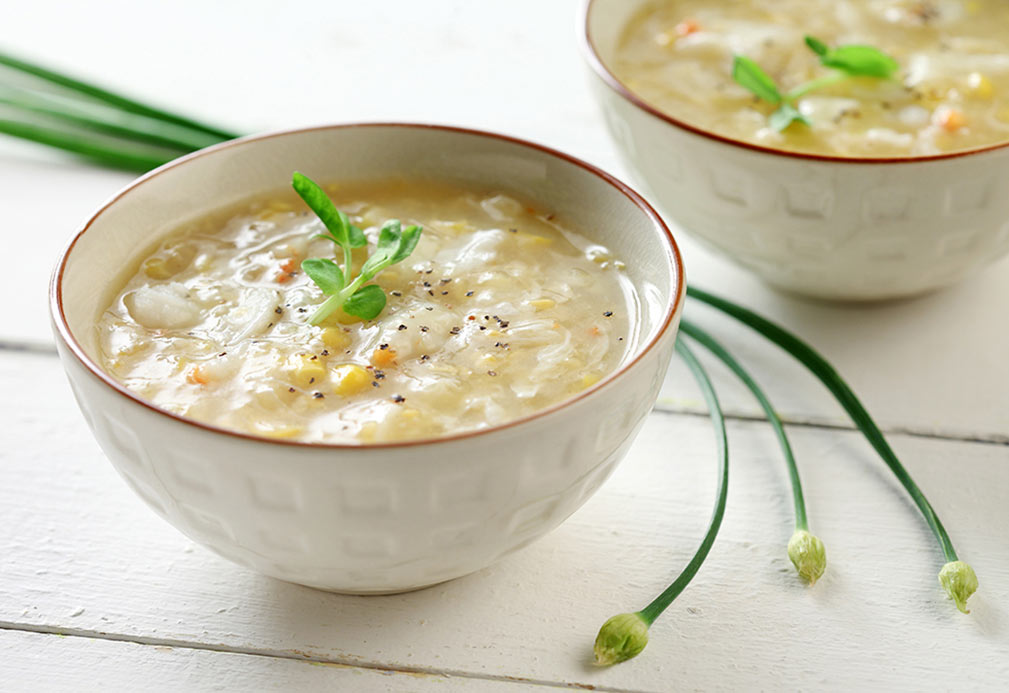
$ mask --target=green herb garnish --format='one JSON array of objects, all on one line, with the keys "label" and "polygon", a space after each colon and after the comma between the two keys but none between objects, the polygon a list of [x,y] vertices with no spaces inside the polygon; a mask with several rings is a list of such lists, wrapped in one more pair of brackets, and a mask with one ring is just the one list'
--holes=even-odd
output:
[{"label": "green herb garnish", "polygon": [[676,351],[692,373],[705,398],[715,433],[720,463],[716,499],[707,530],[698,549],[682,572],[660,595],[638,612],[619,614],[607,620],[600,629],[594,644],[594,656],[597,665],[608,666],[627,660],[639,654],[647,644],[649,627],[689,584],[705,560],[717,536],[726,508],[729,462],[727,433],[723,414],[715,391],[707,372],[691,350],[681,338],[677,338],[675,345]]},{"label": "green herb garnish", "polygon": [[772,129],[781,132],[794,122],[800,122],[810,126],[809,120],[799,112],[794,104],[798,99],[811,91],[857,77],[891,78],[900,66],[893,58],[871,46],[851,44],[830,48],[823,42],[813,36],[805,36],[806,46],[819,56],[821,64],[836,71],[805,83],[787,92],[782,92],[773,79],[754,61],[742,55],[735,55],[733,63],[732,76],[735,81],[760,99],[778,107],[769,117],[769,124]]},{"label": "green herb garnish", "polygon": [[346,214],[337,208],[319,185],[301,173],[294,172],[292,183],[293,188],[325,225],[327,233],[314,235],[313,238],[323,238],[331,241],[342,250],[343,266],[327,258],[307,258],[300,266],[328,298],[309,318],[310,324],[317,325],[341,307],[348,314],[367,320],[375,318],[384,309],[387,300],[384,291],[376,284],[364,285],[384,269],[403,260],[414,251],[423,229],[415,224],[402,229],[400,220],[388,220],[381,228],[375,249],[363,264],[357,276],[352,278],[352,249],[367,246],[367,240],[362,230],[352,224]]}]

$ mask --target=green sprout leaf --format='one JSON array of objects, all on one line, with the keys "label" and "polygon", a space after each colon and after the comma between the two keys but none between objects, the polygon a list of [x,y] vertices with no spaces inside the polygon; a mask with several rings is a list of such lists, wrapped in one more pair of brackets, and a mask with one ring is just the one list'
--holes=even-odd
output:
[{"label": "green sprout leaf", "polygon": [[422,228],[416,225],[411,225],[402,231],[398,247],[391,260],[391,264],[395,264],[400,262],[410,255],[416,247],[420,239]]},{"label": "green sprout leaf", "polygon": [[811,36],[805,36],[805,42],[807,45],[813,52],[822,57],[828,53],[829,48],[823,41]]},{"label": "green sprout leaf", "polygon": [[824,66],[839,70],[850,76],[864,76],[880,78],[890,78],[899,67],[897,61],[875,47],[855,44],[843,45],[831,50],[822,41],[810,36],[806,36],[806,43],[820,58],[821,62]]},{"label": "green sprout leaf", "polygon": [[292,178],[292,186],[298,194],[320,219],[328,230],[330,240],[341,246],[350,246],[350,223],[348,217],[342,211],[338,210],[320,186],[303,174],[295,172]]},{"label": "green sprout leaf", "polygon": [[343,310],[347,313],[368,320],[372,319],[379,315],[386,305],[387,299],[385,294],[379,286],[373,284],[362,287],[347,299],[343,306]]},{"label": "green sprout leaf", "polygon": [[854,77],[891,78],[899,68],[897,61],[874,47],[854,44],[839,46],[833,50],[824,42],[812,36],[805,36],[805,44],[819,57],[822,64],[836,71],[801,84],[785,93],[781,92],[772,78],[753,60],[741,55],[734,56],[732,71],[733,80],[764,101],[779,106],[769,117],[769,126],[777,132],[783,131],[796,121],[810,126],[810,121],[795,108],[796,101],[809,92],[836,84]]},{"label": "green sprout leaf", "polygon": [[794,107],[787,103],[782,102],[779,106],[769,117],[769,124],[772,129],[778,132],[783,131],[794,122],[800,122],[810,126],[809,120],[804,116]]},{"label": "green sprout leaf", "polygon": [[307,258],[301,264],[302,269],[322,291],[326,295],[334,295],[342,289],[344,280],[343,272],[339,266],[329,259],[315,258]]},{"label": "green sprout leaf", "polygon": [[759,98],[772,104],[777,104],[782,101],[782,97],[773,79],[754,61],[744,56],[736,55],[733,62],[732,76],[734,80]]},{"label": "green sprout leaf", "polygon": [[363,231],[358,227],[352,224],[348,224],[348,237],[349,245],[353,248],[363,247],[367,245],[367,239]]},{"label": "green sprout leaf", "polygon": [[412,225],[403,230],[400,220],[388,220],[381,228],[375,249],[365,261],[358,275],[352,278],[352,249],[367,246],[367,238],[362,230],[351,223],[348,216],[336,207],[319,185],[296,171],[291,179],[293,188],[323,222],[329,233],[311,236],[330,240],[342,249],[343,257],[342,267],[332,260],[324,258],[307,258],[301,265],[306,274],[320,289],[324,295],[329,296],[309,318],[310,324],[317,325],[340,308],[349,314],[368,320],[378,317],[388,300],[378,285],[363,286],[382,270],[405,259],[415,250],[422,231],[420,226]]}]

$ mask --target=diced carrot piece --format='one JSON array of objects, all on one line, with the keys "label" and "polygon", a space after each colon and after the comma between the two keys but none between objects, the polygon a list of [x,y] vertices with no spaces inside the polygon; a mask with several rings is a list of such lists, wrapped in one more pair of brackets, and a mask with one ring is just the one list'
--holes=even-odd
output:
[{"label": "diced carrot piece", "polygon": [[686,36],[699,31],[701,27],[698,22],[692,19],[686,19],[676,25],[675,30],[678,36]]},{"label": "diced carrot piece", "polygon": [[195,384],[204,385],[208,384],[209,380],[206,375],[200,368],[199,366],[193,366],[187,374],[186,379],[190,384]]},{"label": "diced carrot piece", "polygon": [[289,258],[280,264],[280,271],[275,278],[275,283],[285,283],[290,280],[297,266],[295,258]]},{"label": "diced carrot piece", "polygon": [[373,351],[370,359],[372,364],[377,367],[387,367],[393,364],[396,358],[396,353],[394,349],[387,347],[385,348],[380,348]]},{"label": "diced carrot piece", "polygon": [[589,331],[593,336],[599,336],[603,333],[602,332],[598,326],[592,326]]},{"label": "diced carrot piece", "polygon": [[937,122],[942,128],[948,132],[955,132],[966,125],[966,118],[963,112],[958,109],[949,108],[940,112],[937,117]]}]

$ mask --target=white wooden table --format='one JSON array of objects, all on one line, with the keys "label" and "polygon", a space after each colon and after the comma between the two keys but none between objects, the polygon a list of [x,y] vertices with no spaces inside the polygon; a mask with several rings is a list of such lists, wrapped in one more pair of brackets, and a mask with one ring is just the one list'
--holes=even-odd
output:
[{"label": "white wooden table", "polygon": [[[691,282],[736,298],[793,328],[828,355],[859,392],[940,514],[962,555],[982,581],[968,617],[958,613],[936,585],[941,556],[911,502],[829,396],[781,353],[699,305],[688,304],[688,315],[710,327],[757,373],[790,423],[806,488],[812,528],[828,545],[829,572],[813,589],[799,583],[784,553],[792,522],[788,483],[772,435],[748,396],[721,369],[713,368],[729,412],[733,469],[724,529],[696,580],[653,627],[651,645],[637,660],[603,671],[589,666],[591,643],[600,624],[612,614],[642,607],[688,559],[702,534],[714,493],[714,445],[699,396],[682,367],[673,365],[663,397],[628,458],[596,497],[559,529],[524,551],[469,577],[412,594],[367,598],[332,595],[268,579],[225,562],[187,540],[142,506],[107,464],[76,409],[52,347],[44,293],[56,252],[90,211],[131,177],[4,139],[0,143],[0,282],[4,297],[0,348],[0,690],[181,690],[515,691],[570,687],[612,691],[859,689],[866,690],[1005,690],[1009,667],[1009,261],[1003,261],[958,287],[913,301],[859,307],[813,303],[776,294],[679,234]],[[59,2],[5,3],[0,13],[3,49],[102,80],[116,88],[246,131],[355,120],[407,120],[455,123],[506,132],[566,149],[624,177],[588,89],[576,42],[577,0],[322,2]]]}]

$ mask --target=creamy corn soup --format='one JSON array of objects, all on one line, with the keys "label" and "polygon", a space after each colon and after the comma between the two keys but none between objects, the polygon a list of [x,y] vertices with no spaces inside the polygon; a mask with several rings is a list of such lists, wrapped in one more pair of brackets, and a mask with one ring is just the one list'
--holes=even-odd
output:
[{"label": "creamy corn soup", "polygon": [[[628,24],[612,67],[622,83],[658,109],[695,126],[727,137],[770,147],[818,154],[851,157],[888,157],[921,156],[985,146],[1009,140],[1009,3],[1005,0],[669,0],[651,3]],[[893,80],[858,78],[809,93],[798,101],[798,109],[813,125],[792,124],[781,133],[768,127],[768,115],[775,107],[759,101],[731,78],[733,55],[741,54],[757,62],[785,91],[830,72],[804,44],[806,34],[821,39],[829,45],[858,44],[874,46],[896,59],[901,67]]]},{"label": "creamy corn soup", "polygon": [[[307,320],[325,297],[299,268],[305,257],[333,257],[334,244],[311,236],[324,230],[321,222],[293,195],[246,205],[185,225],[144,259],[100,319],[98,327],[104,365],[123,385],[166,410],[204,422],[266,437],[322,442],[365,443],[427,438],[497,425],[552,405],[588,388],[614,369],[628,350],[637,301],[619,260],[545,210],[534,209],[509,196],[427,183],[386,182],[329,186],[330,197],[366,233],[373,248],[381,224],[392,217],[424,228],[414,254],[375,277],[388,296],[388,305],[376,319],[362,322],[340,311],[315,327]],[[355,270],[368,255],[366,247],[354,251]]]}]

